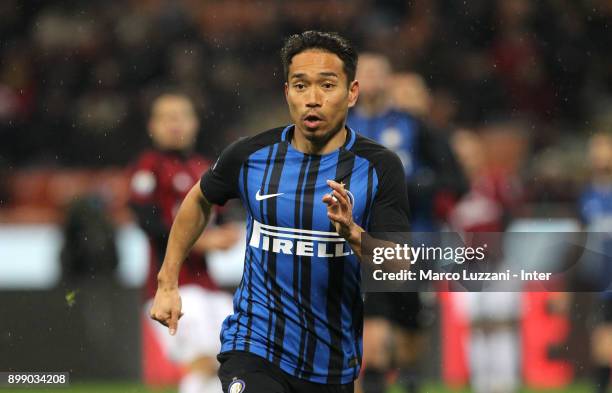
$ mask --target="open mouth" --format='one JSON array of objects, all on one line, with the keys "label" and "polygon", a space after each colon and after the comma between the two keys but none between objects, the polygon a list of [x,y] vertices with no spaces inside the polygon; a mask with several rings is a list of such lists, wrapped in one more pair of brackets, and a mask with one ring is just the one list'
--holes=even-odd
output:
[{"label": "open mouth", "polygon": [[321,117],[320,117],[315,114],[311,114],[304,117],[304,123],[307,128],[317,128],[320,124],[323,121]]}]

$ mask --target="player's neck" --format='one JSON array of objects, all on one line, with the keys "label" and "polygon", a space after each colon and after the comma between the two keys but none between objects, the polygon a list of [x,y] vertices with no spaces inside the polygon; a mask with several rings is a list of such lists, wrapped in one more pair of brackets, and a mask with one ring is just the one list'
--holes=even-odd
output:
[{"label": "player's neck", "polygon": [[347,127],[343,124],[341,129],[330,138],[328,140],[318,143],[308,139],[303,136],[302,132],[296,129],[294,130],[293,137],[291,141],[292,146],[297,150],[305,154],[322,155],[330,153],[340,148],[345,142],[347,138]]},{"label": "player's neck", "polygon": [[385,113],[389,108],[389,99],[385,96],[378,96],[374,97],[370,97],[367,99],[360,99],[357,109],[363,116],[368,117],[372,117]]},{"label": "player's neck", "polygon": [[182,149],[178,148],[162,148],[158,146],[155,146],[157,150],[163,153],[183,159],[186,159],[190,157],[194,149],[190,148],[186,148]]}]

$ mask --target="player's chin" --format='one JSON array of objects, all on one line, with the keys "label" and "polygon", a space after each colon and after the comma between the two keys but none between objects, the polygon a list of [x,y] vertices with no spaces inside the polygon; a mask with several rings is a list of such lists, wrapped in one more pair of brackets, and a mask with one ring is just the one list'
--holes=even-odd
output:
[{"label": "player's chin", "polygon": [[327,130],[320,127],[311,128],[305,127],[304,130],[305,131],[304,136],[309,140],[315,142],[319,142],[324,141],[326,140],[326,136],[329,132]]}]

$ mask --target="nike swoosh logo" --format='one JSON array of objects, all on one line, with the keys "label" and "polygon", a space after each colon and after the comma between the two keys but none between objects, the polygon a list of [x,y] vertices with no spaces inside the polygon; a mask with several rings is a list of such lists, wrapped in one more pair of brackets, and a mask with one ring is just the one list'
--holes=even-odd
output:
[{"label": "nike swoosh logo", "polygon": [[260,190],[258,190],[255,196],[256,200],[259,201],[274,197],[281,195],[285,194],[283,193],[270,194],[264,195],[260,195]]}]

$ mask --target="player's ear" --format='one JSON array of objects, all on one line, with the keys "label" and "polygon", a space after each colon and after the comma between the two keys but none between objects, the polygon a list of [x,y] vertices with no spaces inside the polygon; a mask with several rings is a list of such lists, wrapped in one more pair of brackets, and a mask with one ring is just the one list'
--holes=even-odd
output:
[{"label": "player's ear", "polygon": [[349,85],[348,98],[348,107],[352,107],[356,104],[359,93],[359,84],[357,80],[353,80]]},{"label": "player's ear", "polygon": [[288,93],[288,84],[286,81],[284,84],[284,91],[286,99],[287,99]]}]

